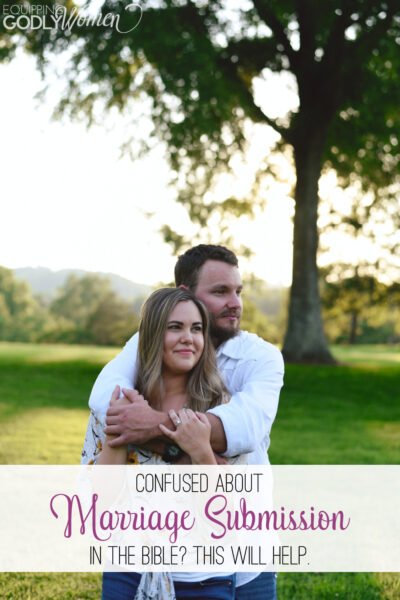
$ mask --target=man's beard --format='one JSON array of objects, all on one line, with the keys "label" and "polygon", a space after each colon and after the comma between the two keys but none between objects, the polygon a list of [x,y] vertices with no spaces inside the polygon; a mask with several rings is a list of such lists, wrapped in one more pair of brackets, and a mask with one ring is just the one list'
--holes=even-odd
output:
[{"label": "man's beard", "polygon": [[236,328],[229,328],[221,327],[217,325],[215,317],[212,315],[210,315],[210,335],[215,347],[217,347],[221,344],[228,340],[233,338],[238,335],[239,331],[240,331],[239,326]]}]

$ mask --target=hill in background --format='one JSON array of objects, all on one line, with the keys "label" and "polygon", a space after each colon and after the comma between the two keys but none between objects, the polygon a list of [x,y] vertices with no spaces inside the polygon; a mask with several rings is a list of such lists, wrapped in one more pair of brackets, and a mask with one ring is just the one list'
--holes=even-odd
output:
[{"label": "hill in background", "polygon": [[[48,300],[52,300],[56,297],[56,289],[63,285],[68,277],[73,274],[80,278],[90,273],[80,269],[66,269],[55,271],[45,267],[26,267],[14,269],[15,279],[27,281],[31,287],[33,294],[37,295],[39,294]],[[118,275],[110,273],[96,272],[96,275],[110,279],[114,291],[123,299],[127,301],[131,301],[138,297],[146,296],[152,291],[153,287],[142,284],[135,283]]]}]

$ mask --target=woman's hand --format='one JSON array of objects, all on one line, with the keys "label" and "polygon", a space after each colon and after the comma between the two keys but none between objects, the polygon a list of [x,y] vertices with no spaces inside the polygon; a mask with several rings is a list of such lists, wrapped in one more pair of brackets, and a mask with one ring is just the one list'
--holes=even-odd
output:
[{"label": "woman's hand", "polygon": [[175,431],[169,429],[161,424],[159,426],[162,432],[173,441],[192,458],[192,464],[217,464],[210,444],[211,426],[206,416],[202,413],[198,412],[194,412],[190,409],[183,409],[179,411],[179,416],[173,409],[169,411],[170,418],[176,427]]},{"label": "woman's hand", "polygon": [[[114,389],[110,402],[110,407],[114,407],[127,406],[132,404],[131,400],[130,400],[124,395],[120,396],[120,387],[118,384]],[[147,400],[135,390],[132,391],[136,393],[135,400],[144,402],[148,404]]]}]

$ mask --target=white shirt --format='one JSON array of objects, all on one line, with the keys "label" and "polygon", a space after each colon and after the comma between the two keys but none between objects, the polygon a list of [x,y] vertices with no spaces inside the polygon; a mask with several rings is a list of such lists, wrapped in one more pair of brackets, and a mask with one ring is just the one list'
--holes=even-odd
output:
[{"label": "white shirt", "polygon": [[270,431],[277,412],[280,390],[283,384],[284,365],[281,353],[276,347],[251,333],[241,331],[238,336],[229,340],[217,348],[217,358],[218,366],[224,377],[226,385],[231,395],[230,402],[224,406],[218,406],[208,411],[219,417],[223,424],[227,441],[226,456],[232,456],[248,452],[248,464],[265,464],[269,463],[267,453],[270,442]]},{"label": "white shirt", "polygon": [[[226,457],[249,452],[248,464],[269,464],[267,452],[270,441],[270,431],[277,412],[280,390],[283,384],[284,365],[282,355],[278,348],[251,333],[241,331],[237,336],[220,345],[216,352],[218,365],[231,396],[229,403],[215,407],[209,411],[219,417],[223,424],[227,441]],[[120,354],[103,368],[93,387],[88,405],[94,410],[99,421],[104,422],[112,391],[116,385],[132,389],[136,374],[136,360],[139,334],[135,334],[127,343]],[[237,573],[237,586],[245,585],[260,573],[243,573]]]}]

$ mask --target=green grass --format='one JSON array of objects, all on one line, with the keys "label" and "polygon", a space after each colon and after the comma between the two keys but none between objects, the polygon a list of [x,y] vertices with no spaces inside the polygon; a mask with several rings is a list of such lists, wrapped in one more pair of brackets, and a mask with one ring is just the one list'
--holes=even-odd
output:
[{"label": "green grass", "polygon": [[[121,348],[78,345],[44,344],[32,344],[0,342],[0,360],[1,364],[22,364],[77,363],[82,362],[88,364],[102,366],[116,355]],[[95,368],[99,371],[98,367]]]},{"label": "green grass", "polygon": [[0,438],[0,464],[77,464],[80,460],[80,455],[88,418],[88,395],[95,379],[103,364],[114,357],[119,349],[84,346],[78,346],[15,344],[0,343],[0,420],[2,424],[2,434]]},{"label": "green grass", "polygon": [[357,365],[361,366],[365,366],[371,369],[377,369],[383,366],[389,366],[400,367],[400,346],[376,345],[366,345],[356,346],[335,346],[331,349],[336,359],[341,362],[350,364],[353,366]]},{"label": "green grass", "polygon": [[[273,428],[270,455],[273,464],[400,464],[400,349],[380,346],[335,347],[333,351],[341,366],[335,367],[287,366],[277,419]],[[88,416],[87,400],[92,385],[102,365],[113,357],[119,349],[83,346],[39,345],[0,343],[0,464],[78,464]],[[329,573],[284,573],[278,577],[278,600],[398,600],[400,596],[400,579],[397,574]],[[34,573],[30,574],[0,574],[0,598],[14,600],[94,600],[100,597],[101,576],[97,574]]]},{"label": "green grass", "polygon": [[363,366],[316,367],[291,365],[287,366],[284,387],[281,394],[278,414],[272,430],[270,456],[272,464],[400,464],[400,363],[394,367],[385,366],[373,369]]},{"label": "green grass", "polygon": [[400,584],[398,574],[350,573],[285,573],[278,576],[278,600],[398,600],[400,596]]},{"label": "green grass", "polygon": [[8,573],[6,574],[0,574],[0,598],[3,600],[99,600],[100,596],[101,582],[101,574],[75,573]]}]

